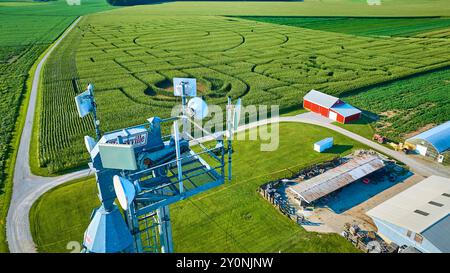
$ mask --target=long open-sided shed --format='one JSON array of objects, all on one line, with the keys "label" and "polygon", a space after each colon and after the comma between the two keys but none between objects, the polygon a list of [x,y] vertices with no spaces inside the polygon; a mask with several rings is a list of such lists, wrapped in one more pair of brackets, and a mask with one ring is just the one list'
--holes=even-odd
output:
[{"label": "long open-sided shed", "polygon": [[354,158],[345,163],[322,174],[297,184],[288,188],[290,192],[299,197],[306,202],[310,203],[339,189],[378,170],[382,169],[385,165],[383,161],[376,155],[362,155]]}]

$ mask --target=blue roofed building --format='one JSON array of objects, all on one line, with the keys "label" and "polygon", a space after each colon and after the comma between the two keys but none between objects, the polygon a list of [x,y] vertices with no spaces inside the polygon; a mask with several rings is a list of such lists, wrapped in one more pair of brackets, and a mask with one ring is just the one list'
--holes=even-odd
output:
[{"label": "blue roofed building", "polygon": [[447,122],[419,134],[406,140],[405,142],[414,145],[418,154],[432,158],[436,160],[441,163],[446,162],[450,163],[450,121]]}]

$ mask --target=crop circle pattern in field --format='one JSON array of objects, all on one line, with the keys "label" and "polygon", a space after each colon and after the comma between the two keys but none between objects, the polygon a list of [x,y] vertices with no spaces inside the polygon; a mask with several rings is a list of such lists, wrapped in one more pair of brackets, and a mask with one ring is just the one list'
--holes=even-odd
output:
[{"label": "crop circle pattern in field", "polygon": [[[415,38],[377,38],[357,36],[215,16],[116,16],[111,13],[107,16],[96,15],[85,17],[71,36],[71,44],[66,46],[67,53],[59,49],[46,69],[44,89],[45,115],[41,132],[43,141],[40,152],[42,162],[62,161],[61,165],[65,167],[74,155],[84,154],[82,139],[84,135],[90,133],[89,122],[79,120],[74,109],[61,116],[54,114],[62,111],[61,97],[68,101],[73,101],[73,95],[82,90],[73,86],[83,86],[90,82],[94,83],[102,128],[106,131],[141,123],[151,115],[168,116],[179,98],[173,97],[170,85],[173,77],[196,77],[199,84],[199,93],[210,104],[224,105],[227,96],[242,97],[245,105],[278,105],[282,108],[299,105],[304,94],[313,88],[336,95],[424,71],[449,65],[450,40]],[[65,57],[66,66],[57,63]],[[52,126],[63,123],[64,127]]]}]

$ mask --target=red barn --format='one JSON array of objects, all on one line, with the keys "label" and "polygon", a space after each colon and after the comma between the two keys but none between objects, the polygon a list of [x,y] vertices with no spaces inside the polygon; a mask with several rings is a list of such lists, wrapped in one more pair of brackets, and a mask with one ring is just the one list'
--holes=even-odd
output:
[{"label": "red barn", "polygon": [[323,116],[342,123],[347,123],[351,121],[359,119],[361,115],[361,111],[358,109],[342,101],[338,98],[315,90],[312,90],[304,96],[303,101],[303,107],[311,111],[322,115]]}]

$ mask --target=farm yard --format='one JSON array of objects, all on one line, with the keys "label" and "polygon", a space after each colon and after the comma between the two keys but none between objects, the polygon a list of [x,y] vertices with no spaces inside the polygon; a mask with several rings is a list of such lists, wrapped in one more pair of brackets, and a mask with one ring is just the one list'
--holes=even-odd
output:
[{"label": "farm yard", "polygon": [[[237,155],[233,162],[233,178],[231,182],[198,196],[187,199],[170,207],[171,213],[175,251],[180,252],[347,252],[357,251],[351,244],[337,234],[326,235],[307,232],[281,214],[257,193],[258,187],[266,182],[290,176],[309,165],[332,159],[337,156],[349,154],[354,150],[366,147],[361,144],[337,133],[317,126],[302,124],[280,123],[280,145],[278,150],[271,152],[260,152],[261,141],[236,141],[233,147]],[[94,178],[64,185],[44,194],[35,204],[30,213],[33,237],[39,252],[70,252],[66,247],[69,241],[81,242],[84,231],[89,223],[89,216],[98,203],[96,186]],[[325,153],[311,153],[314,141],[333,135],[336,146]],[[253,157],[242,156],[253,153]]]},{"label": "farm yard", "polygon": [[[51,58],[45,68],[41,105],[42,112],[36,162],[50,173],[84,165],[88,157],[82,142],[83,136],[92,132],[91,121],[78,119],[72,99],[90,82],[94,83],[102,129],[106,131],[144,122],[146,117],[154,115],[166,116],[177,102],[168,88],[173,77],[196,77],[200,82],[200,92],[210,104],[224,104],[226,96],[242,97],[244,104],[278,104],[282,110],[300,108],[303,95],[313,88],[338,96],[419,73],[449,66],[450,40],[400,37],[367,37],[266,23],[249,20],[219,16],[158,16],[131,15],[137,8],[140,15],[149,7],[132,7],[83,18],[76,29]],[[420,128],[412,124],[409,133]],[[436,122],[433,117],[429,117],[427,123]],[[359,105],[365,110],[372,111],[364,105]],[[174,13],[181,12],[174,8]]]}]

